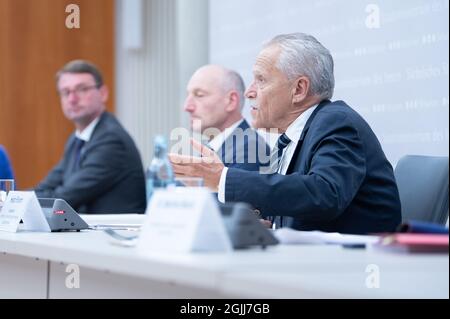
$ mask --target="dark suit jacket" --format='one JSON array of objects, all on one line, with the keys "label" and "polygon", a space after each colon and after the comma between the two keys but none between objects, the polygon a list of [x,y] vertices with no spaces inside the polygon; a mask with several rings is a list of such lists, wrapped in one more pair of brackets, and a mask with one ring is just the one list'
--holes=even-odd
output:
[{"label": "dark suit jacket", "polygon": [[113,115],[105,112],[101,116],[89,142],[85,144],[82,150],[79,162],[79,168],[71,172],[75,149],[75,136],[71,135],[66,145],[63,158],[42,182],[35,189],[38,197],[60,198],[65,199],[78,213],[94,213],[98,214],[107,213],[144,213],[146,206],[144,171],[139,153],[132,139]]},{"label": "dark suit jacket", "polygon": [[359,234],[394,231],[401,221],[401,209],[398,191],[392,168],[384,154],[378,139],[363,118],[342,101],[333,102],[324,101],[315,110],[306,124],[296,150],[288,168],[287,175],[273,174],[262,174],[230,168],[227,173],[225,195],[227,201],[241,201],[248,202],[261,211],[263,217],[274,215],[293,217],[292,228],[300,230],[319,230],[323,231]]},{"label": "dark suit jacket", "polygon": [[0,147],[0,179],[12,179],[14,178],[10,162],[7,155],[6,151],[1,145]]},{"label": "dark suit jacket", "polygon": [[217,152],[225,166],[251,171],[258,171],[262,163],[268,162],[270,155],[270,149],[263,138],[255,130],[251,128],[246,120],[243,120],[240,125],[236,128],[224,142],[221,147]]}]

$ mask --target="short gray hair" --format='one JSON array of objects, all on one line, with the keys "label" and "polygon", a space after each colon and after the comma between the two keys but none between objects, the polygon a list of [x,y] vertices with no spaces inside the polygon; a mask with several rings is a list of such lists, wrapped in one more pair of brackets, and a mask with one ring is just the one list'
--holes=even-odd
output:
[{"label": "short gray hair", "polygon": [[311,85],[311,93],[319,96],[324,99],[332,99],[335,84],[334,75],[334,64],[333,59],[328,49],[323,46],[317,39],[310,35],[302,33],[280,34],[264,45],[264,49],[275,45],[279,47],[281,51],[278,61],[277,66],[287,77],[290,80],[294,80],[300,76],[306,76],[310,79]]},{"label": "short gray hair", "polygon": [[242,78],[239,73],[233,70],[225,69],[224,68],[225,74],[225,75],[223,83],[223,89],[227,92],[233,90],[237,92],[239,96],[239,101],[241,109],[242,109],[245,104],[245,84]]}]

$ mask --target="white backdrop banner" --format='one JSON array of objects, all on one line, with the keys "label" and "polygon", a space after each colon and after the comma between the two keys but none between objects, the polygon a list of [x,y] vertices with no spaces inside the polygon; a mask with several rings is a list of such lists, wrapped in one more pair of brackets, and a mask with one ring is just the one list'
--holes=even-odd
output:
[{"label": "white backdrop banner", "polygon": [[[406,154],[439,155],[448,156],[449,146],[449,0],[383,0],[368,2],[357,0],[320,0],[316,1],[298,0],[228,0],[224,1],[210,1],[210,63],[217,63],[236,70],[242,74],[248,86],[252,78],[252,66],[262,44],[277,34],[299,32],[312,34],[330,50],[335,60],[336,89],[333,100],[342,99],[360,113],[370,124],[380,140],[390,161],[395,165],[399,158]],[[244,115],[250,119],[248,104]]]}]

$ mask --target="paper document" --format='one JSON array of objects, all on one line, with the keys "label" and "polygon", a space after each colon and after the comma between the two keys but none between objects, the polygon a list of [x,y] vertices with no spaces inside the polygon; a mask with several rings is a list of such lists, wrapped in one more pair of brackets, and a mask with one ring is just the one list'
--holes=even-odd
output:
[{"label": "paper document", "polygon": [[330,233],[318,231],[299,231],[288,228],[282,228],[275,231],[275,235],[281,244],[330,244],[353,245],[366,245],[375,243],[379,241],[379,236],[355,235],[349,235],[337,233]]},{"label": "paper document", "polygon": [[94,225],[89,225],[90,229],[95,230],[103,230],[107,229],[122,230],[135,231],[139,231],[142,225],[138,224],[92,224]]}]

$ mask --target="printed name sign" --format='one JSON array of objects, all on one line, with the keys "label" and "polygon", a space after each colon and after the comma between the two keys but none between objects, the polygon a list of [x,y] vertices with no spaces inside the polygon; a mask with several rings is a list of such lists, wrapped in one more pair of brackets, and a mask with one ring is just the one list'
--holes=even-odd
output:
[{"label": "printed name sign", "polygon": [[17,232],[21,220],[23,220],[23,230],[50,232],[51,230],[34,191],[10,191],[4,204],[0,212],[0,231],[13,232]]},{"label": "printed name sign", "polygon": [[146,218],[140,234],[138,245],[138,251],[145,254],[152,251],[169,252],[217,251],[232,251],[232,246],[217,204],[209,190],[205,188],[185,188],[161,190],[154,193],[146,211]]}]

